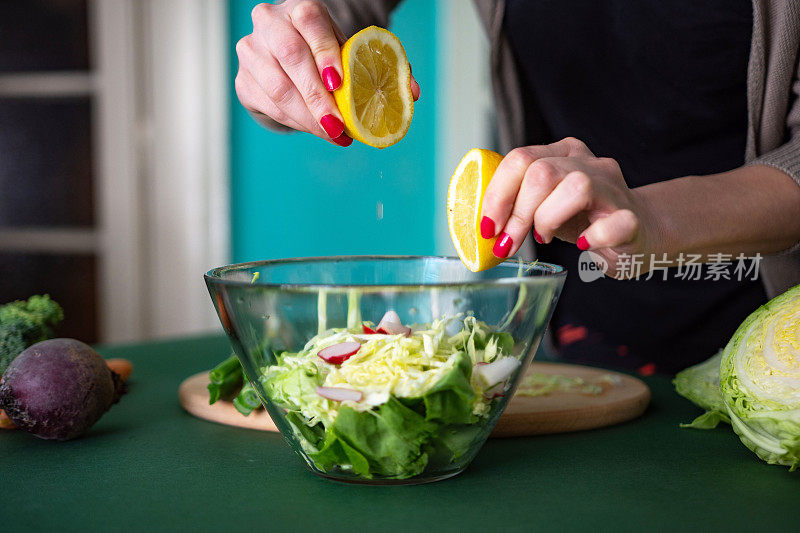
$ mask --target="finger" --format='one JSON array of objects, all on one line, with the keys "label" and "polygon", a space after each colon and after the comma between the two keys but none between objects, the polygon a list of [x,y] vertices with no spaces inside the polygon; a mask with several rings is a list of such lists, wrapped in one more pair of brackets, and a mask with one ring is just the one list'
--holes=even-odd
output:
[{"label": "finger", "polygon": [[522,182],[528,167],[538,159],[546,157],[565,157],[569,154],[566,146],[555,144],[549,145],[532,146],[517,148],[509,152],[503,159],[496,170],[485,193],[482,203],[481,219],[482,237],[487,238],[495,237],[505,225],[511,212]]},{"label": "finger", "polygon": [[331,23],[330,15],[324,6],[316,2],[307,1],[297,4],[290,13],[290,18],[294,26],[309,46],[320,76],[327,91],[333,91],[341,86],[342,76],[341,52],[337,38]]},{"label": "finger", "polygon": [[267,36],[270,49],[282,68],[299,92],[306,106],[317,123],[325,131],[323,138],[332,139],[339,138],[344,131],[344,124],[332,96],[324,86],[310,49],[308,45],[300,34],[292,26],[274,25]]},{"label": "finger", "polygon": [[553,157],[574,157],[578,156],[591,157],[595,156],[585,143],[574,137],[567,137],[550,145],[549,146],[556,150],[560,151],[563,155],[557,155]]},{"label": "finger", "polygon": [[412,94],[413,100],[416,101],[420,98],[421,94],[421,89],[418,83],[412,75],[410,81],[410,87]]},{"label": "finger", "polygon": [[499,257],[507,257],[513,255],[519,248],[529,233],[533,224],[535,211],[560,182],[562,177],[561,171],[548,158],[537,160],[528,167],[525,173],[511,213],[496,244],[495,255]]},{"label": "finger", "polygon": [[300,126],[298,129],[327,139],[327,136],[308,109],[298,90],[266,47],[258,39],[244,38],[237,43],[236,49],[240,65],[248,65],[247,70],[260,87],[267,99],[278,109],[281,116],[287,117]]},{"label": "finger", "polygon": [[235,89],[238,97],[242,105],[249,111],[256,114],[264,115],[279,123],[296,130],[304,131],[304,127],[296,122],[276,106],[266,95],[260,86],[246,69],[240,69],[235,79]]},{"label": "finger", "polygon": [[[328,13],[329,23],[334,32],[336,38],[340,47],[346,42],[347,38],[339,27],[331,17],[329,11]],[[342,146],[349,146],[353,142],[351,138],[346,134],[342,133],[343,134],[339,137],[331,141]],[[342,69],[343,72],[343,66]]]},{"label": "finger", "polygon": [[639,234],[639,220],[631,210],[624,209],[615,211],[607,216],[599,219],[590,224],[578,239],[577,244],[581,250],[586,250],[617,247],[633,242]]},{"label": "finger", "polygon": [[412,93],[412,97],[415,102],[420,98],[421,94],[421,88],[416,80],[413,75],[412,67],[409,63],[409,72],[411,73],[410,82],[410,88]]},{"label": "finger", "polygon": [[534,214],[534,225],[543,242],[549,243],[561,227],[565,225],[580,213],[589,209],[595,200],[595,186],[588,174],[580,170],[570,170],[548,196],[541,203]]}]

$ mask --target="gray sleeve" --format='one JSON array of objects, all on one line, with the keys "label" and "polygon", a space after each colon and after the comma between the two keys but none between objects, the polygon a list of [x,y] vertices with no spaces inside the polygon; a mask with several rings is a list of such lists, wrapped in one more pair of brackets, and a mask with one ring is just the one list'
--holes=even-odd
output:
[{"label": "gray sleeve", "polygon": [[400,2],[400,0],[321,0],[327,7],[333,19],[339,26],[347,38],[366,27],[372,25],[383,27],[388,27],[390,13]]},{"label": "gray sleeve", "polygon": [[[782,171],[788,175],[800,186],[800,62],[794,67],[794,76],[790,88],[790,96],[785,123],[787,139],[785,143],[751,160],[747,165],[763,165],[775,168]],[[787,255],[795,257],[795,266],[800,266],[800,240],[795,245],[778,253],[778,255]]]},{"label": "gray sleeve", "polygon": [[[400,0],[322,0],[323,4],[327,7],[333,19],[347,38],[368,26],[375,25],[382,27],[388,26],[391,11],[399,4]],[[268,129],[279,132],[290,132],[295,130],[275,121],[263,114],[255,112],[249,112],[256,122]]]},{"label": "gray sleeve", "polygon": [[792,179],[800,185],[800,133],[791,138],[785,143],[777,148],[758,157],[749,162],[748,165],[763,165],[772,167],[782,171],[789,175]]},{"label": "gray sleeve", "polygon": [[[749,165],[763,165],[772,167],[784,172],[800,185],[800,80],[798,76],[798,65],[794,65],[792,80],[790,84],[789,100],[784,121],[785,142],[774,149],[768,151],[748,162]],[[788,249],[765,257],[760,266],[760,274],[769,298],[777,296],[800,282],[800,242]]]},{"label": "gray sleeve", "polygon": [[[795,134],[789,141],[775,149],[764,154],[749,162],[748,165],[763,165],[775,168],[782,171],[788,175],[800,186],[800,134]],[[793,254],[800,258],[800,240],[791,247],[777,253],[778,255],[789,254]]]},{"label": "gray sleeve", "polygon": [[787,139],[785,143],[757,157],[748,163],[752,165],[757,164],[769,166],[781,170],[787,174],[800,186],[800,62],[794,67],[794,76],[790,88],[790,95],[785,122],[785,128]]}]

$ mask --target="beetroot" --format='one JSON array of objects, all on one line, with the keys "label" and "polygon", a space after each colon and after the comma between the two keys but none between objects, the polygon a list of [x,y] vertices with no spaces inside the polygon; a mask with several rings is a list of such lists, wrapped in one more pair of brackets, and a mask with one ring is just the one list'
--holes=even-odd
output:
[{"label": "beetroot", "polygon": [[22,429],[44,439],[67,440],[83,434],[116,402],[125,391],[125,384],[119,376],[108,368],[104,359],[88,345],[73,339],[53,339],[37,343],[24,350],[10,365],[0,381],[0,409],[4,409],[11,421]]}]

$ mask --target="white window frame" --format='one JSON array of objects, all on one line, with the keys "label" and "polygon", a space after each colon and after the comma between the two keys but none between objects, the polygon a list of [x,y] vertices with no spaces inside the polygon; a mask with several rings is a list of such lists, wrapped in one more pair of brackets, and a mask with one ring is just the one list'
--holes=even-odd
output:
[{"label": "white window frame", "polygon": [[137,41],[136,10],[133,2],[126,0],[93,0],[89,3],[91,48],[97,91],[94,98],[95,186],[100,243],[97,251],[99,256],[100,336],[103,341],[115,342],[133,340],[145,334],[145,301],[144,260],[145,250],[143,229],[140,215],[144,210],[140,189],[140,146],[137,130],[139,115],[137,96]]},{"label": "white window frame", "polygon": [[88,0],[91,70],[87,72],[61,72],[0,74],[0,96],[92,96],[96,228],[25,228],[0,230],[0,250],[66,253],[96,253],[99,263],[99,328],[101,341],[116,342],[195,333],[219,328],[202,279],[205,270],[229,262],[229,168],[227,3],[223,0]]},{"label": "white window frame", "polygon": [[229,262],[229,112],[227,5],[224,0],[91,0],[97,39],[95,46],[98,83],[104,88],[98,108],[101,163],[98,171],[101,201],[103,330],[104,340],[117,341],[190,334],[218,328],[218,322],[201,277],[206,270]]},{"label": "white window frame", "polygon": [[148,248],[145,282],[149,299],[144,306],[147,310],[145,328],[150,336],[168,336],[201,332],[220,327],[201,276],[209,269],[229,262],[230,235],[229,190],[229,115],[228,24],[227,3],[223,0],[137,0],[142,10],[142,24],[144,100],[146,122],[141,129],[145,132],[143,196],[142,200],[146,207],[146,240]]}]

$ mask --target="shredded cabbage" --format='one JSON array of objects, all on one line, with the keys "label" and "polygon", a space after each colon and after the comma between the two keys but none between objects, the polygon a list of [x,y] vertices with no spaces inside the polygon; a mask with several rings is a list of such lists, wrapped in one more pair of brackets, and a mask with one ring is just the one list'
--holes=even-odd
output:
[{"label": "shredded cabbage", "polygon": [[554,392],[561,392],[588,395],[600,395],[604,389],[603,384],[616,385],[619,381],[618,377],[606,373],[595,381],[588,381],[578,377],[573,377],[557,374],[529,373],[521,382],[515,394],[519,396],[527,396],[534,397],[547,395]]},{"label": "shredded cabbage", "polygon": [[[489,327],[472,316],[443,318],[424,325],[414,325],[410,335],[364,334],[359,316],[351,310],[358,305],[358,297],[351,294],[347,328],[326,329],[314,337],[298,352],[280,354],[277,364],[262,369],[261,380],[271,400],[288,412],[287,416],[303,448],[321,469],[344,466],[366,477],[377,474],[393,477],[411,477],[425,468],[430,447],[445,449],[452,459],[462,455],[477,433],[469,430],[470,438],[463,438],[465,425],[481,423],[487,419],[496,395],[485,394],[490,385],[496,389],[498,383],[486,384],[472,372],[474,365],[512,359],[514,371],[520,363],[512,354],[514,342],[509,333],[492,332]],[[322,349],[344,342],[357,342],[361,345],[357,352],[340,364],[329,364],[318,355]],[[317,387],[351,389],[362,393],[361,401],[336,401],[317,394]],[[392,449],[387,445],[379,452],[367,448],[368,439],[364,433],[382,433],[383,440],[399,443]],[[396,452],[401,443],[418,443],[402,452],[403,467],[396,466],[397,457],[388,458],[385,454]],[[321,328],[325,323],[323,297],[319,309]]]},{"label": "shredded cabbage", "polygon": [[[493,362],[503,351],[498,346],[500,335],[490,334],[487,326],[470,316],[463,319],[464,328],[454,335],[446,335],[447,324],[460,319],[450,318],[435,320],[428,325],[413,327],[411,336],[375,334],[364,334],[359,327],[329,329],[315,336],[297,353],[285,353],[280,356],[280,364],[265,368],[262,380],[273,383],[271,388],[285,392],[280,396],[283,402],[300,411],[310,420],[329,423],[334,420],[340,407],[345,405],[357,411],[366,411],[384,403],[392,396],[403,398],[421,397],[443,378],[453,367],[460,353],[466,352],[472,364]],[[351,341],[362,343],[359,351],[341,365],[331,365],[317,356],[324,347]],[[301,390],[313,392],[315,386],[348,388],[362,392],[364,397],[360,402],[349,401],[339,402],[302,394]],[[488,401],[483,398],[484,387],[475,380],[474,386],[477,398],[474,407],[476,414],[487,412]],[[299,368],[308,381],[305,387],[295,386],[286,393],[282,384],[286,379],[295,383],[299,375],[295,370]]]}]

